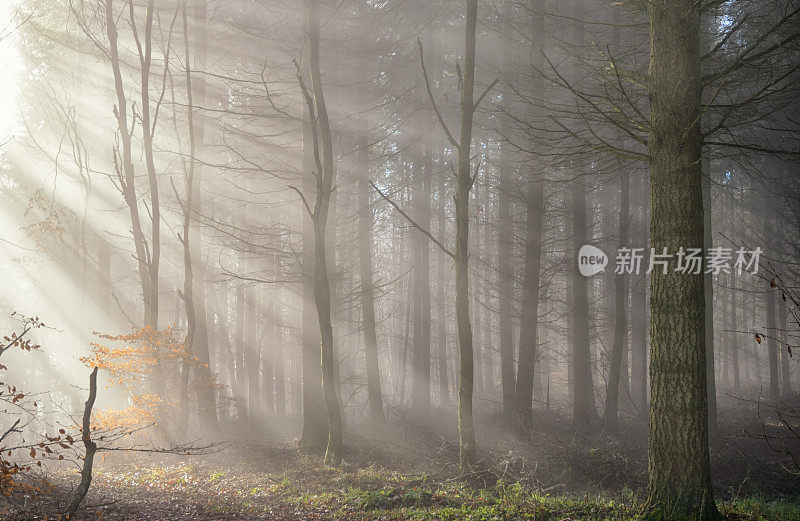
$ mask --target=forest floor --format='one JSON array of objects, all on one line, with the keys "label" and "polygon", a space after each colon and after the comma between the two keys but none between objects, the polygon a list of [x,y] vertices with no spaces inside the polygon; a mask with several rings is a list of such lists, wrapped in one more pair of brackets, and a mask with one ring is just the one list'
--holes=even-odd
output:
[{"label": "forest floor", "polygon": [[[523,440],[510,434],[499,417],[483,416],[477,430],[482,438],[480,464],[469,475],[458,474],[456,434],[450,425],[436,430],[421,427],[409,418],[370,428],[368,434],[349,432],[346,461],[339,469],[322,468],[319,456],[299,454],[292,435],[297,426],[264,429],[268,436],[241,435],[236,445],[212,456],[183,458],[166,456],[114,457],[97,460],[91,491],[75,519],[200,521],[221,520],[462,520],[632,520],[640,517],[647,479],[646,427],[628,424],[614,437],[597,432],[582,436],[574,432],[566,421],[554,414],[539,416],[536,430]],[[766,443],[762,434],[781,434],[779,426],[768,420],[729,427],[723,414],[723,426],[711,454],[718,504],[727,518],[737,520],[800,520],[800,476],[791,459],[800,454],[800,440]],[[33,510],[0,513],[0,519],[55,519],[53,502]],[[79,479],[73,471],[56,476],[61,492],[53,496],[63,502]]]}]

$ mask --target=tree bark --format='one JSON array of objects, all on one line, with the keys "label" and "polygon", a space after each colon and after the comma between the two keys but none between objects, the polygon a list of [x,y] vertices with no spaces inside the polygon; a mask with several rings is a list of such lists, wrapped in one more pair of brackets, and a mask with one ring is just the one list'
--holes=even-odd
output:
[{"label": "tree bark", "polygon": [[[738,347],[738,333],[729,332],[729,348],[731,351],[732,362],[733,382],[735,391],[739,392],[741,387],[740,376],[739,345]],[[738,324],[737,315],[737,298],[736,277],[735,273],[730,273],[730,280],[731,284],[730,293],[730,323],[734,326]]]},{"label": "tree bark", "polygon": [[67,513],[70,517],[75,513],[88,492],[91,484],[92,478],[93,461],[97,449],[97,445],[91,438],[91,417],[97,393],[97,375],[98,369],[96,366],[90,375],[90,389],[88,398],[85,404],[82,422],[82,440],[84,444],[85,451],[81,473],[81,481],[67,509]]},{"label": "tree bark", "polygon": [[[304,452],[314,452],[322,450],[327,444],[328,430],[325,406],[322,395],[322,375],[321,371],[319,323],[314,302],[314,262],[315,256],[314,224],[309,213],[301,209],[303,226],[302,249],[302,260],[303,296],[301,321],[302,351],[302,393],[303,429],[298,448]],[[312,193],[315,188],[315,131],[308,107],[305,107],[305,117],[303,135],[303,193]]]},{"label": "tree bark", "polygon": [[[324,460],[325,464],[335,466],[340,464],[343,451],[343,426],[339,400],[337,396],[335,378],[336,364],[333,331],[331,323],[331,295],[326,254],[326,235],[331,194],[333,187],[334,165],[332,134],[324,95],[321,75],[320,54],[319,0],[310,0],[308,4],[309,56],[313,95],[313,111],[310,107],[311,121],[316,121],[321,139],[321,160],[318,161],[316,177],[316,196],[312,216],[314,227],[315,247],[314,296],[319,325],[321,341],[321,356],[323,397],[327,411],[328,423],[328,441]],[[318,145],[315,151],[315,156],[320,157]],[[307,100],[311,106],[311,97],[307,95]]]},{"label": "tree bark", "polygon": [[[505,138],[501,143],[500,169],[498,175],[498,218],[499,222],[497,240],[498,273],[497,278],[498,304],[498,316],[502,394],[503,400],[503,415],[510,416],[515,412],[515,389],[516,385],[515,364],[515,351],[513,343],[513,310],[514,287],[512,267],[513,245],[512,237],[513,231],[512,193],[514,180],[517,174],[513,162],[510,142]],[[508,33],[503,38],[503,46],[504,68],[510,72],[513,65],[510,58],[514,41]],[[502,101],[504,110],[510,114],[514,110],[513,89],[507,86],[503,92]],[[504,15],[507,20],[512,20],[515,13],[510,2],[504,2]],[[509,118],[505,117],[503,121],[507,136],[510,129]],[[532,35],[536,35],[535,28]]]},{"label": "tree bark", "polygon": [[780,399],[779,384],[778,352],[779,348],[776,338],[778,333],[776,325],[775,294],[770,288],[764,295],[766,311],[766,330],[767,340],[766,344],[769,364],[769,395],[770,399],[773,403],[777,403]]},{"label": "tree bark", "polygon": [[[605,422],[607,428],[612,431],[616,431],[619,403],[620,387],[626,384],[621,379],[621,368],[627,333],[627,316],[628,278],[624,273],[615,275],[614,282],[614,327],[610,365],[606,397]],[[627,171],[622,171],[620,181],[619,232],[619,247],[628,247],[629,215],[629,191],[630,179]]]},{"label": "tree bark", "polygon": [[[450,406],[450,392],[448,370],[447,332],[446,300],[446,280],[447,276],[445,268],[446,261],[444,253],[439,251],[436,287],[437,303],[437,329],[438,357],[439,395],[440,405],[446,408]],[[441,182],[438,195],[439,203],[438,212],[439,232],[439,241],[444,244],[446,233],[446,182]]]},{"label": "tree bark", "polygon": [[533,173],[534,179],[529,183],[526,199],[527,221],[526,229],[522,311],[519,341],[519,350],[518,373],[516,383],[516,417],[521,428],[530,428],[532,423],[532,398],[535,367],[537,355],[539,293],[540,289],[540,273],[542,249],[542,236],[544,212],[544,183],[540,173]]},{"label": "tree bark", "polygon": [[362,132],[359,138],[357,155],[358,181],[358,213],[359,235],[359,262],[361,289],[361,305],[365,352],[368,400],[372,419],[380,422],[384,420],[383,403],[378,351],[374,299],[372,253],[373,244],[372,227],[372,212],[370,206],[369,162],[369,152],[366,132]]},{"label": "tree bark", "polygon": [[[631,294],[631,392],[634,406],[641,421],[647,421],[648,413],[647,374],[647,277],[643,270],[638,274],[634,273],[630,278]],[[646,192],[646,183],[643,175],[638,183],[639,189],[633,192],[640,194],[636,206],[636,239],[642,247],[648,245],[647,222],[647,206],[649,199]]]},{"label": "tree bark", "polygon": [[[651,386],[649,456],[649,487],[648,506],[653,515],[674,516],[705,520],[718,518],[711,482],[708,444],[709,438],[704,276],[676,272],[672,261],[666,275],[658,267],[651,273]],[[702,248],[704,244],[703,175],[701,164],[701,83],[700,6],[693,0],[674,0],[670,2],[652,2],[648,4],[650,32],[650,136],[648,141],[651,187],[651,237],[653,250],[660,253],[664,248],[673,255],[681,248]]]},{"label": "tree bark", "polygon": [[[518,355],[518,365],[515,392],[515,414],[520,428],[530,428],[532,423],[532,397],[537,355],[539,291],[542,248],[542,235],[544,215],[544,181],[542,171],[531,172],[526,199],[527,218],[525,244],[523,290]],[[531,47],[534,67],[542,66],[543,56],[540,50],[544,45],[544,23],[543,19],[544,7],[542,0],[531,0]],[[533,99],[540,99],[544,94],[544,78],[535,72],[531,87],[531,95]],[[501,228],[511,225],[511,220],[500,220]]]},{"label": "tree bark", "polygon": [[588,224],[586,213],[586,189],[583,177],[578,177],[572,182],[571,195],[572,214],[574,230],[573,235],[573,252],[574,256],[572,260],[573,270],[573,369],[574,373],[573,420],[578,428],[585,429],[589,427],[592,419],[596,414],[593,391],[593,381],[588,318],[589,308],[588,283],[587,278],[578,274],[578,250],[588,242],[587,232]]},{"label": "tree bark", "polygon": [[781,357],[781,396],[785,399],[790,398],[792,394],[790,376],[788,347],[787,314],[787,307],[786,302],[781,296],[778,301],[778,309],[779,317],[778,317],[781,342],[779,346]]},{"label": "tree bark", "polygon": [[[717,426],[715,357],[713,276],[711,272],[704,273],[704,284],[705,306],[704,318],[705,324],[706,368],[709,433],[711,439],[716,438]],[[712,216],[713,205],[711,196],[710,163],[707,158],[703,158],[702,163],[703,174],[702,181],[703,213],[704,251],[708,252],[713,247]]]},{"label": "tree bark", "polygon": [[[412,393],[411,400],[413,411],[423,417],[428,413],[430,406],[430,331],[431,324],[429,264],[429,239],[419,231],[413,230],[414,251],[413,314],[414,319],[412,359]],[[428,155],[423,161],[415,160],[412,194],[412,203],[415,209],[415,220],[425,231],[430,229],[431,162]]]},{"label": "tree bark", "polygon": [[468,261],[469,223],[469,198],[473,183],[471,171],[471,146],[474,109],[474,90],[477,16],[477,0],[467,0],[466,6],[464,79],[460,98],[461,116],[458,156],[457,186],[455,199],[456,207],[456,247],[455,252],[456,290],[456,315],[458,327],[460,362],[459,405],[458,409],[460,442],[460,467],[462,472],[467,470],[475,460],[476,446],[473,418],[473,342],[469,311],[469,284]]}]

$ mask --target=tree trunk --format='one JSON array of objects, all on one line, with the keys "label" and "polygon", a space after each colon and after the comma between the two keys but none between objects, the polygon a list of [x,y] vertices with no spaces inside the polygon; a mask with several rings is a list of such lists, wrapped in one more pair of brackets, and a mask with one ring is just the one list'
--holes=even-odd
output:
[{"label": "tree trunk", "polygon": [[[708,444],[709,437],[704,278],[702,274],[675,273],[673,261],[665,275],[659,267],[651,273],[651,389],[649,455],[649,508],[654,515],[675,516],[705,520],[718,518],[711,483]],[[700,6],[693,0],[674,0],[668,3],[654,2],[648,4],[650,31],[650,136],[648,140],[651,187],[651,240],[654,251],[675,254],[679,248],[702,248],[704,244],[703,189],[701,162],[701,85]]]},{"label": "tree trunk", "polygon": [[[302,434],[299,444],[299,450],[306,452],[314,452],[322,450],[327,444],[328,430],[325,407],[322,395],[322,377],[320,359],[320,346],[319,323],[314,302],[314,262],[315,256],[314,224],[309,213],[301,209],[303,222],[302,257],[303,296],[301,321],[302,351],[302,393],[303,427]],[[303,135],[303,193],[312,193],[315,188],[314,180],[315,132],[308,107],[306,107]]]},{"label": "tree trunk", "polygon": [[[214,393],[214,384],[211,373],[211,361],[208,338],[205,298],[205,287],[203,263],[201,249],[197,240],[192,240],[191,227],[195,203],[202,203],[200,186],[201,180],[197,162],[197,144],[203,144],[205,132],[204,122],[195,111],[195,99],[202,107],[205,99],[205,83],[193,76],[189,60],[188,21],[185,7],[183,13],[183,30],[186,35],[184,49],[186,68],[187,110],[189,133],[189,155],[185,169],[186,200],[183,206],[184,217],[182,242],[184,250],[184,302],[186,310],[187,324],[185,347],[188,355],[196,357],[198,361],[195,386],[198,410],[203,428],[216,429],[216,401]],[[195,30],[195,67],[205,68],[205,49],[207,6],[205,0],[198,0],[194,7],[193,29]],[[195,284],[193,265],[194,257],[200,261],[200,285]],[[184,377],[188,377],[188,364],[186,364]]]},{"label": "tree trunk", "polygon": [[[738,347],[738,333],[734,332],[729,332],[729,349],[731,350],[734,391],[739,392],[741,387],[740,378],[739,345]],[[736,275],[732,272],[730,275],[731,286],[730,291],[730,322],[734,327],[738,327],[737,312],[737,300]]]},{"label": "tree trunk", "polygon": [[331,323],[331,295],[326,254],[326,235],[334,170],[333,143],[321,76],[320,55],[319,0],[310,0],[308,6],[309,48],[309,61],[313,91],[313,103],[316,113],[316,118],[312,114],[311,121],[316,121],[321,137],[321,158],[316,175],[316,195],[312,218],[314,226],[315,246],[314,295],[318,318],[321,341],[321,357],[323,397],[327,411],[328,423],[328,441],[324,461],[326,465],[339,465],[342,459],[343,445],[343,426],[339,400],[336,391],[335,373],[337,362],[334,357],[335,353],[333,331]]},{"label": "tree trunk", "polygon": [[[412,356],[412,394],[411,399],[412,407],[416,413],[424,417],[428,413],[430,405],[430,316],[429,247],[428,237],[415,229],[413,233],[414,249],[414,281],[412,306],[413,306],[414,328]],[[412,204],[415,209],[415,220],[425,231],[430,229],[431,162],[428,155],[424,161],[415,160],[414,177],[412,185]]]},{"label": "tree trunk", "polygon": [[[447,335],[446,296],[446,283],[447,273],[445,269],[446,261],[443,252],[439,252],[438,261],[436,289],[437,301],[437,339],[439,350],[438,356],[439,390],[440,405],[446,409],[450,404],[450,393],[448,371]],[[439,228],[439,241],[444,244],[446,233],[446,182],[441,182],[438,196],[439,202],[438,214]]]},{"label": "tree trunk", "polygon": [[[481,274],[480,265],[473,269],[476,277],[470,286],[472,302],[475,304],[471,309],[472,315],[472,319],[475,325],[475,330],[473,333],[474,373],[474,378],[475,392],[480,394],[484,391],[483,370],[482,360],[483,354],[483,347],[481,333],[484,328],[483,320],[484,316],[484,310],[480,300],[481,296]],[[472,233],[473,247],[474,253],[478,258],[482,258],[481,251],[481,245],[483,242],[481,224],[477,219],[471,229]],[[480,194],[476,193],[475,200],[480,202]]]},{"label": "tree trunk", "polygon": [[779,348],[776,338],[778,333],[776,325],[775,294],[770,288],[764,295],[766,310],[766,321],[767,349],[769,365],[769,395],[770,399],[773,403],[777,403],[780,399],[779,384],[778,352]]},{"label": "tree trunk", "polygon": [[537,353],[539,293],[540,289],[540,272],[542,249],[542,235],[544,212],[544,182],[540,173],[533,173],[534,179],[529,185],[526,199],[527,221],[526,229],[522,311],[519,341],[519,351],[518,373],[516,383],[516,417],[520,427],[529,428],[532,422],[532,403],[533,383]]},{"label": "tree trunk", "polygon": [[246,300],[244,287],[240,284],[236,289],[235,328],[235,347],[234,351],[236,376],[235,383],[233,390],[239,416],[239,421],[243,423],[247,423],[247,403],[245,394],[246,390],[246,375],[244,365],[245,359],[246,339],[245,332],[246,328],[245,323]]},{"label": "tree trunk", "polygon": [[383,402],[381,385],[375,316],[372,256],[373,241],[372,230],[372,212],[370,206],[369,164],[369,152],[366,132],[362,132],[359,139],[357,156],[358,180],[359,261],[361,292],[361,306],[364,337],[368,399],[372,419],[380,422],[384,420]]},{"label": "tree trunk", "polygon": [[273,354],[280,342],[280,330],[278,308],[277,300],[278,295],[276,291],[273,295],[274,300],[266,304],[267,308],[267,315],[268,319],[263,321],[262,330],[260,336],[261,369],[260,376],[260,380],[262,411],[267,415],[272,415],[275,411],[275,391],[274,358]]},{"label": "tree trunk", "polygon": [[588,318],[589,308],[588,283],[587,278],[578,274],[578,250],[587,243],[587,236],[588,224],[586,212],[586,189],[583,177],[579,177],[572,182],[571,198],[573,222],[573,293],[573,336],[574,340],[573,351],[574,383],[573,406],[573,417],[576,427],[583,429],[589,428],[592,419],[596,413],[593,391],[593,381]]},{"label": "tree trunk", "polygon": [[[605,422],[607,428],[612,431],[616,431],[619,403],[620,387],[625,385],[621,377],[621,367],[627,333],[627,316],[628,278],[624,273],[615,275],[614,282],[614,328],[609,373],[606,397]],[[620,179],[619,236],[619,247],[628,247],[629,215],[629,193],[630,179],[627,171],[622,171]]]},{"label": "tree trunk", "polygon": [[277,415],[282,416],[286,415],[287,407],[287,398],[286,379],[284,361],[284,346],[286,339],[283,314],[282,298],[278,297],[275,302],[276,310],[276,334],[273,342],[272,357],[271,355],[274,375],[274,410]]},{"label": "tree trunk", "polygon": [[[704,273],[704,280],[705,310],[704,314],[705,326],[705,339],[707,366],[706,371],[709,431],[709,435],[712,439],[716,436],[717,428],[716,388],[715,373],[714,311],[713,282],[713,273]],[[702,180],[704,251],[708,252],[713,247],[712,216],[713,205],[711,196],[710,163],[705,157],[702,161],[703,176]]]},{"label": "tree trunk", "polygon": [[[526,225],[523,290],[518,353],[518,365],[515,392],[515,414],[520,427],[529,428],[532,422],[532,397],[537,355],[539,291],[542,248],[542,235],[544,215],[544,180],[542,172],[532,171],[526,198]],[[531,0],[531,45],[534,67],[541,67],[544,57],[540,51],[544,44],[543,0]],[[534,100],[544,96],[544,78],[536,72],[530,90]],[[511,219],[505,220],[501,218],[501,229],[511,225]]]},{"label": "tree trunk", "polygon": [[459,412],[460,454],[460,468],[464,473],[475,460],[476,446],[473,418],[473,342],[469,311],[469,284],[468,261],[469,223],[469,200],[473,182],[471,170],[471,146],[474,109],[474,89],[477,13],[477,0],[466,0],[465,52],[464,77],[460,100],[461,114],[456,197],[456,249],[455,254],[456,290],[456,314],[458,330],[460,357]]},{"label": "tree trunk", "polygon": [[[513,244],[512,239],[513,225],[512,200],[513,180],[516,174],[511,155],[511,144],[504,139],[501,143],[501,152],[498,186],[498,227],[497,246],[498,268],[497,282],[498,302],[498,316],[501,376],[503,404],[503,414],[509,416],[515,411],[515,377],[513,335],[513,305],[514,291],[512,266]],[[510,113],[514,107],[509,100],[513,95],[512,88],[505,88],[503,94],[504,110]],[[503,55],[507,61],[511,53],[512,41],[509,34],[503,37]],[[511,4],[506,2],[504,14],[509,21],[512,15]],[[504,64],[504,68],[510,68],[512,64],[508,61]],[[504,118],[503,122],[508,130],[508,118]]]},{"label": "tree trunk", "polygon": [[92,479],[93,460],[97,449],[97,445],[91,438],[91,417],[96,398],[97,390],[97,378],[98,368],[95,367],[90,375],[90,388],[89,395],[85,404],[81,430],[85,451],[81,473],[81,481],[67,509],[68,519],[75,513],[88,492]]},{"label": "tree trunk", "polygon": [[785,399],[790,398],[792,394],[790,378],[789,359],[788,349],[787,314],[787,307],[786,302],[782,296],[778,301],[779,325],[779,329],[781,341],[779,348],[781,355],[781,396]]}]

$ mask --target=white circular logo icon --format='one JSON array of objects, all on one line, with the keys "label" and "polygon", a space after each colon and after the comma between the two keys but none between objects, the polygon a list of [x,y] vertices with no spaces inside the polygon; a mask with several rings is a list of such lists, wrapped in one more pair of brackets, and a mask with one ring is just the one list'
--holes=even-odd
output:
[{"label": "white circular logo icon", "polygon": [[583,245],[578,252],[578,269],[582,276],[589,277],[604,272],[608,262],[608,257],[603,251],[596,247],[591,245]]}]

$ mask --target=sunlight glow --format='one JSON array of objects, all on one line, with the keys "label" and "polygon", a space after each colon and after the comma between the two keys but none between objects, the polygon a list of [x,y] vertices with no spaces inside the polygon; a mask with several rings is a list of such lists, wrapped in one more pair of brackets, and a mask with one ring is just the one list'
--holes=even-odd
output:
[{"label": "sunlight glow", "polygon": [[5,142],[17,129],[18,121],[17,103],[18,85],[17,80],[21,71],[21,60],[17,45],[17,32],[15,31],[17,22],[14,18],[17,0],[6,0],[0,4],[0,68],[1,72],[0,77],[0,144]]}]

